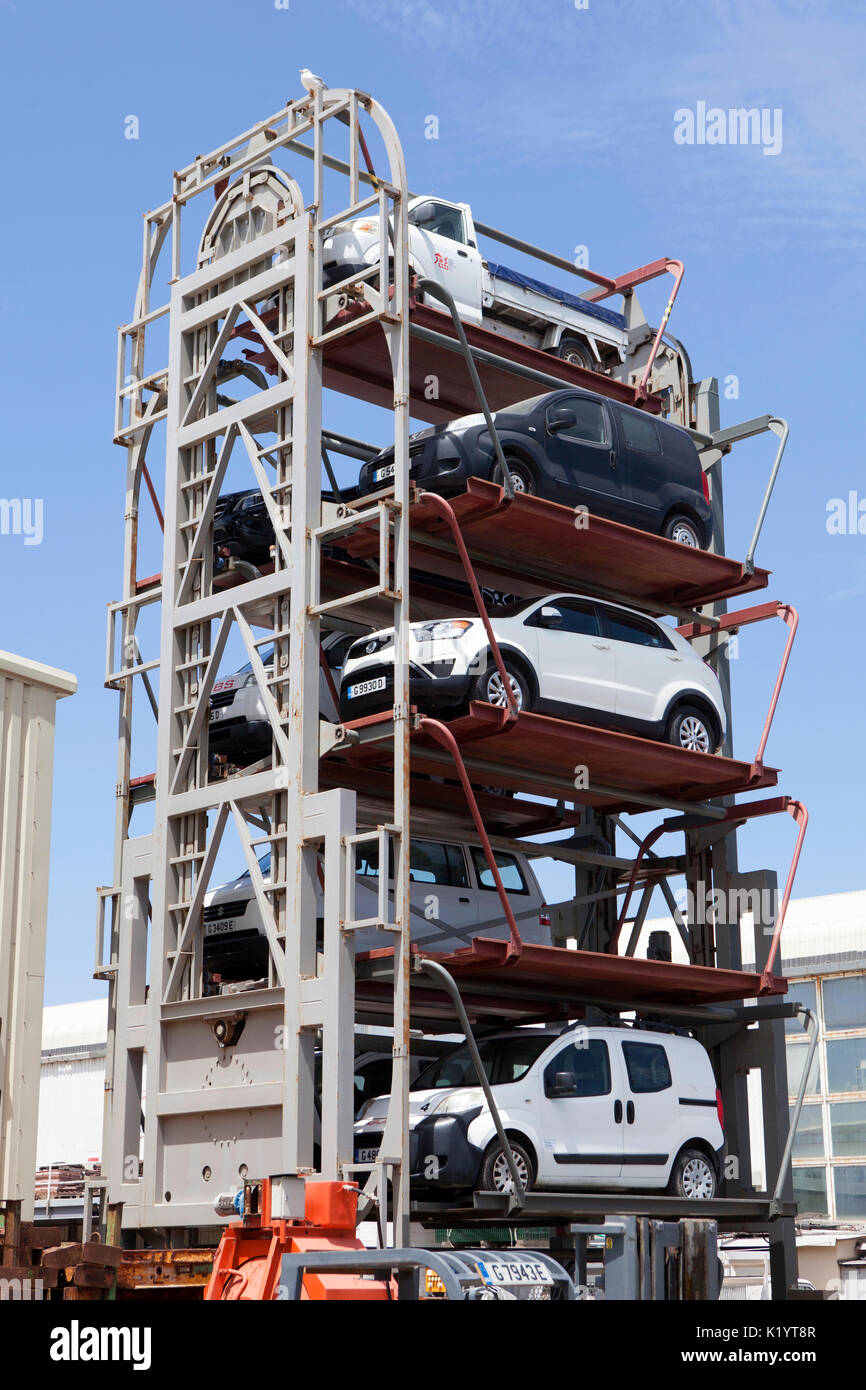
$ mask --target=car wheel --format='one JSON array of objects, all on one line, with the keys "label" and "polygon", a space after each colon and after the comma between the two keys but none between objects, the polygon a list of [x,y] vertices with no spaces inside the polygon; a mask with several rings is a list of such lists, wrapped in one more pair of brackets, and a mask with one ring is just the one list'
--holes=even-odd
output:
[{"label": "car wheel", "polygon": [[564,337],[560,342],[556,350],[556,355],[559,359],[588,370],[598,372],[602,370],[601,364],[594,357],[588,346],[576,338]]},{"label": "car wheel", "polygon": [[669,1192],[674,1196],[691,1200],[711,1200],[716,1196],[718,1183],[714,1164],[701,1149],[694,1148],[686,1148],[678,1156],[674,1164],[669,1185]]},{"label": "car wheel", "polygon": [[[505,454],[515,494],[521,494],[536,495],[537,487],[533,471],[523,460]],[[505,478],[501,466],[497,463],[493,475],[493,481],[501,486],[505,486]]]},{"label": "car wheel", "polygon": [[[486,670],[473,681],[469,699],[490,704],[497,708],[506,709],[509,705],[508,695],[497,665],[491,661]],[[516,700],[518,711],[530,709],[531,699],[528,681],[521,671],[517,670],[508,660],[504,660],[505,671]]]},{"label": "car wheel", "polygon": [[718,746],[720,736],[715,722],[695,706],[683,705],[674,710],[669,722],[667,732],[667,741],[675,746],[689,750],[712,754]]},{"label": "car wheel", "polygon": [[664,530],[664,536],[681,544],[694,548],[702,548],[702,536],[699,526],[690,518],[681,514],[676,514],[667,519]]},{"label": "car wheel", "polygon": [[[482,1191],[491,1191],[503,1194],[511,1193],[514,1187],[513,1180],[504,1149],[497,1139],[487,1150],[482,1163],[477,1190]],[[534,1169],[532,1160],[524,1147],[515,1141],[509,1141],[518,1175],[524,1190],[529,1191],[534,1180]]]}]

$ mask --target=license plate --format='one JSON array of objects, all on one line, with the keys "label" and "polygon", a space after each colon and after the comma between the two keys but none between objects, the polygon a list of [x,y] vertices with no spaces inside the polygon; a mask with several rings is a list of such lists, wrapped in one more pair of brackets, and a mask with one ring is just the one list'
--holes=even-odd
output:
[{"label": "license plate", "polygon": [[357,684],[349,687],[348,692],[348,699],[354,698],[375,692],[382,691],[386,688],[386,677],[378,677]]},{"label": "license plate", "polygon": [[487,1262],[478,1261],[478,1267],[486,1283],[505,1287],[514,1286],[523,1286],[552,1285],[554,1281],[551,1272],[542,1262],[527,1260]]},{"label": "license plate", "polygon": [[364,1147],[355,1149],[355,1161],[359,1163],[371,1163],[377,1161],[379,1151],[378,1147]]},{"label": "license plate", "polygon": [[395,473],[395,465],[393,464],[386,465],[374,470],[373,479],[376,483],[384,481],[393,478]]},{"label": "license plate", "polygon": [[236,925],[234,919],[226,919],[205,924],[205,935],[208,936],[228,933],[234,931]]}]

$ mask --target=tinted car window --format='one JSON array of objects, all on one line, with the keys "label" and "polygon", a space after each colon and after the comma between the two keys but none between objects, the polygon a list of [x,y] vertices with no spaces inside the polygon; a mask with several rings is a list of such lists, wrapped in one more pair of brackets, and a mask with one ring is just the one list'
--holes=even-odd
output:
[{"label": "tinted car window", "polygon": [[576,417],[576,425],[557,431],[558,436],[585,442],[602,444],[606,442],[607,436],[604,408],[600,403],[584,397],[564,397],[551,405],[548,412],[548,419],[553,412],[564,409],[572,411]]},{"label": "tinted car window", "polygon": [[[410,849],[410,881],[458,887],[468,887],[468,881],[464,858],[458,846],[434,842],[412,841]],[[379,853],[377,841],[356,847],[356,874],[365,877],[379,877]],[[393,855],[390,855],[392,861],[390,873],[393,878]]]},{"label": "tinted car window", "polygon": [[652,420],[638,413],[619,411],[618,418],[619,424],[626,447],[633,450],[649,453],[657,453],[661,452],[658,430]]},{"label": "tinted car window", "polygon": [[[550,1034],[527,1034],[522,1037],[491,1039],[478,1043],[478,1049],[487,1080],[492,1085],[511,1083],[520,1080],[552,1041]],[[476,1069],[468,1048],[464,1044],[423,1070],[412,1085],[412,1091],[466,1085],[475,1086],[479,1084]]]},{"label": "tinted car window", "polygon": [[545,1094],[549,1095],[558,1075],[564,1073],[572,1078],[577,1096],[585,1097],[609,1094],[611,1089],[610,1064],[607,1044],[601,1040],[591,1040],[570,1045],[558,1053],[544,1070]]},{"label": "tinted car window", "polygon": [[[495,851],[494,858],[505,890],[510,893],[528,893],[528,887],[515,857],[507,852]],[[472,853],[479,885],[482,889],[496,890],[496,885],[484,851],[480,848],[472,847]]]},{"label": "tinted car window", "polygon": [[596,610],[593,604],[579,600],[559,600],[555,602],[543,605],[526,622],[527,626],[548,626],[547,620],[542,618],[542,609],[556,609],[560,616],[560,621],[553,630],[583,635],[598,636],[601,630]]},{"label": "tinted car window", "polygon": [[623,1042],[622,1046],[631,1091],[636,1094],[658,1092],[668,1088],[673,1084],[665,1046],[638,1042]]},{"label": "tinted car window", "polygon": [[656,624],[647,619],[605,608],[604,612],[607,631],[612,639],[639,645],[664,649],[673,649],[673,644]]}]

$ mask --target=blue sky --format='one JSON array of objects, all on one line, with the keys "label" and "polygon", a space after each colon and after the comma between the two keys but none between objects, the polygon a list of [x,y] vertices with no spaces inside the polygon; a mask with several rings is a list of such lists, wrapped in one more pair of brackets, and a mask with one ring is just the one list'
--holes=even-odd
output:
[{"label": "blue sky", "polygon": [[[790,419],[791,439],[757,559],[774,572],[768,593],[800,608],[801,630],[767,757],[784,770],[779,789],[807,801],[813,818],[796,891],[801,896],[864,887],[859,786],[863,776],[861,615],[866,586],[866,536],[827,534],[827,502],[862,488],[862,353],[857,325],[863,290],[864,25],[855,3],[688,3],[672,0],[663,9],[599,0],[579,11],[571,0],[451,0],[292,0],[285,10],[266,0],[239,5],[153,1],[145,8],[0,0],[2,114],[7,148],[0,278],[2,431],[0,496],[44,499],[43,543],[0,534],[1,647],[76,672],[81,691],[58,710],[46,1002],[96,996],[102,988],[90,981],[95,886],[112,878],[116,696],[104,690],[105,604],[120,592],[124,454],[111,444],[116,326],[131,315],[141,245],[141,213],[169,197],[171,171],[271,113],[298,93],[297,68],[307,64],[333,84],[373,92],[398,124],[413,188],[469,201],[480,218],[566,256],[586,244],[593,267],[614,274],[666,254],[685,260],[686,276],[671,328],[687,344],[697,376],[738,377],[739,399],[723,401],[723,424],[771,411]],[[781,109],[784,140],[776,157],[751,146],[676,145],[673,115],[699,103]],[[743,757],[755,748],[785,633],[780,623],[744,632],[734,673],[736,743]],[[772,458],[766,437],[742,447],[725,463],[729,550],[744,553]],[[742,867],[787,869],[795,827],[783,818],[755,826],[740,838]],[[333,427],[384,440],[388,422],[346,401],[333,403]],[[645,295],[647,310],[659,313],[666,288],[661,281]],[[139,118],[139,139],[123,138],[128,115]],[[439,139],[425,139],[427,116],[438,116]]]}]

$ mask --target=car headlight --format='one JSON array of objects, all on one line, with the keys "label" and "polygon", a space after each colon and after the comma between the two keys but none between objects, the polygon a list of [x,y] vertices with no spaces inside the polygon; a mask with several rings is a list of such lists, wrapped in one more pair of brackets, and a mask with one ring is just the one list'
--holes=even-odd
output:
[{"label": "car headlight", "polygon": [[461,638],[472,626],[472,620],[446,620],[444,621],[434,621],[421,625],[417,631],[419,641],[453,640]]},{"label": "car headlight", "polygon": [[485,1103],[484,1091],[480,1088],[465,1088],[445,1096],[431,1108],[431,1113],[446,1114],[456,1114],[474,1110],[478,1113]]},{"label": "car headlight", "polygon": [[333,225],[328,231],[329,237],[339,234],[351,233],[356,231],[373,232],[378,229],[378,219],[365,219],[361,221],[346,220]]}]

